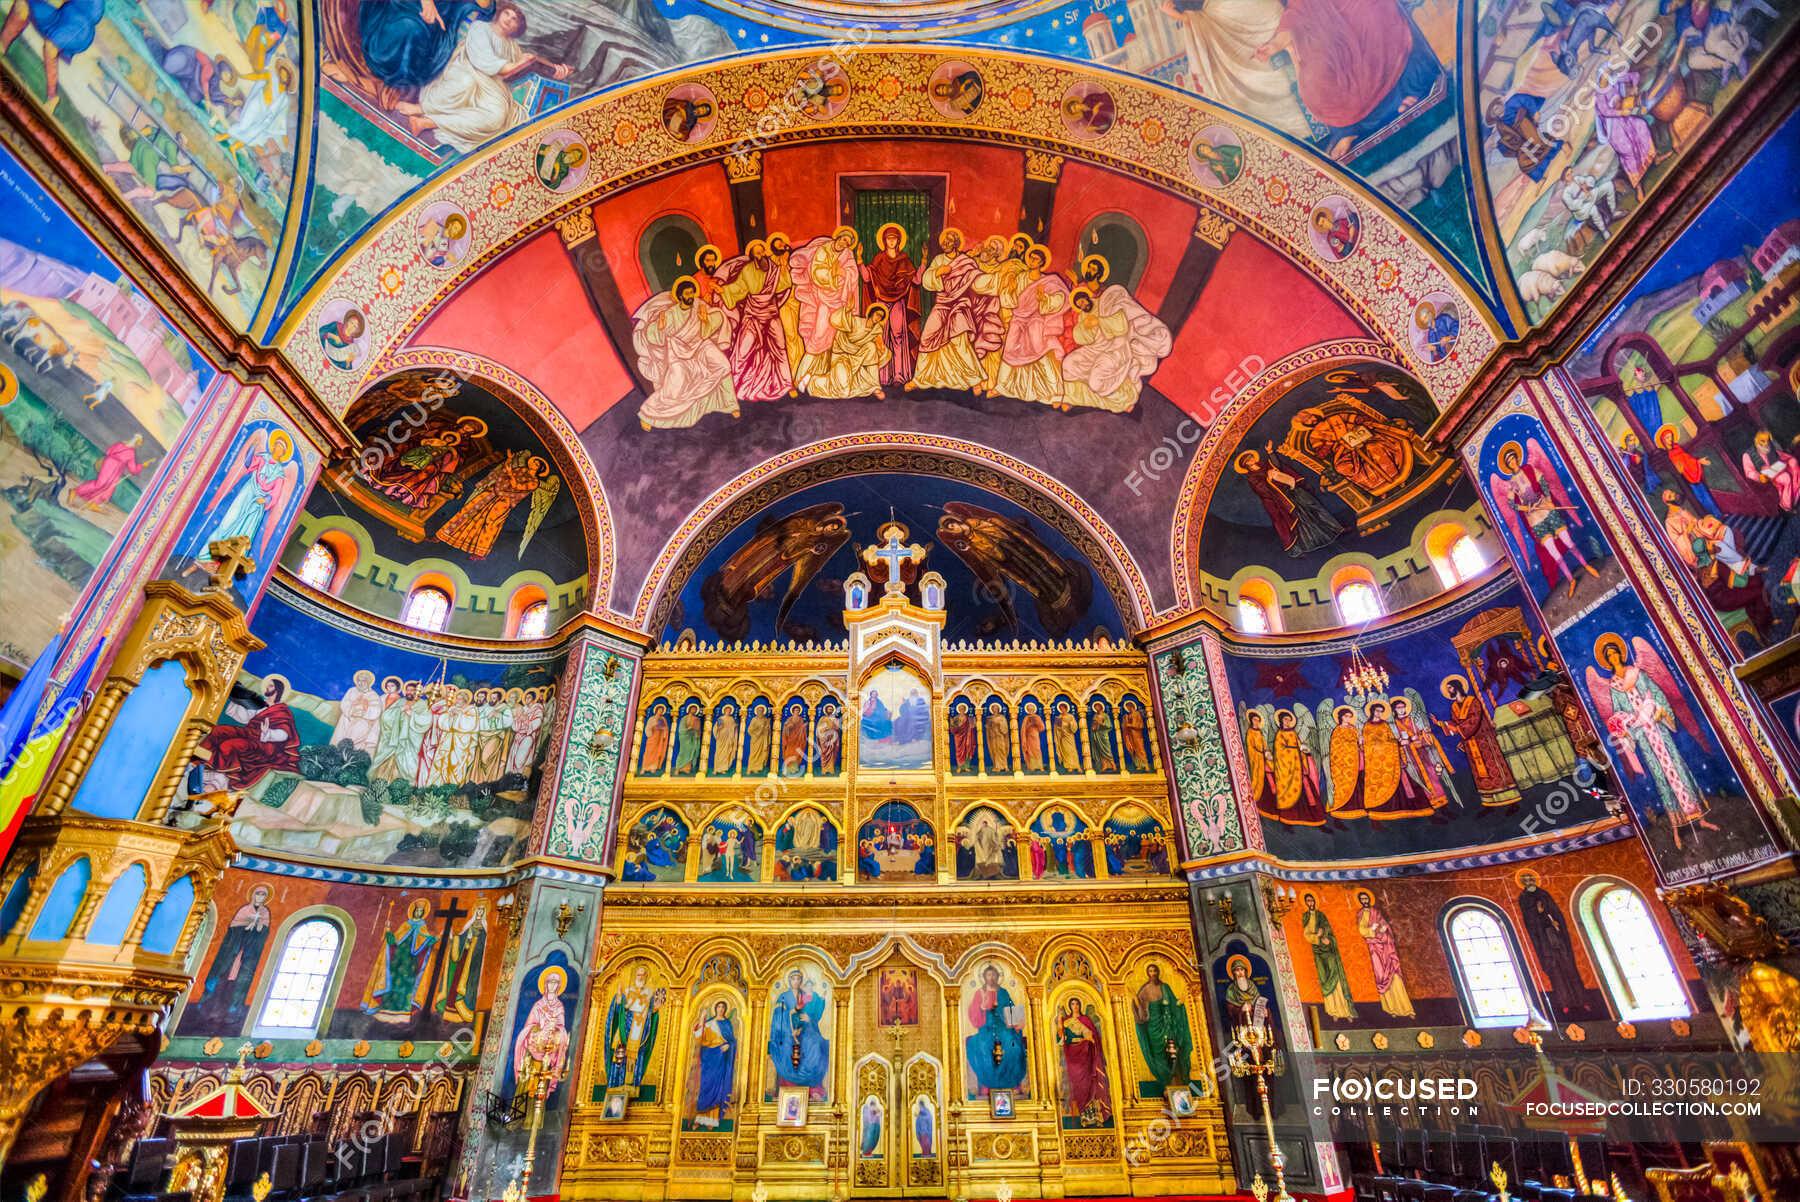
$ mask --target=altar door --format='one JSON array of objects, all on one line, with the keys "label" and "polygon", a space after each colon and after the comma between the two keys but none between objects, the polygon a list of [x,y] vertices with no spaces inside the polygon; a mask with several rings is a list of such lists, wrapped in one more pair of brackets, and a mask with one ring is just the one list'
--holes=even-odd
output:
[{"label": "altar door", "polygon": [[943,1071],[935,1057],[921,1051],[900,1065],[876,1053],[865,1056],[855,1068],[855,1102],[848,1139],[853,1163],[853,1192],[866,1197],[941,1196],[943,1192]]}]

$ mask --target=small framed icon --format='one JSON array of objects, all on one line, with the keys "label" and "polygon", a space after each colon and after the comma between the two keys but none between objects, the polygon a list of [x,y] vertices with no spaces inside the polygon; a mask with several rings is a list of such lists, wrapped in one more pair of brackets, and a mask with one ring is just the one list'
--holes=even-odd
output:
[{"label": "small framed icon", "polygon": [[990,1112],[992,1117],[998,1119],[1011,1119],[1014,1115],[1014,1098],[1013,1091],[1008,1088],[989,1091]]},{"label": "small framed icon", "polygon": [[632,1087],[608,1088],[605,1097],[601,1117],[603,1121],[620,1121],[626,1117],[628,1105],[637,1091]]},{"label": "small framed icon", "polygon": [[776,1125],[779,1127],[798,1128],[806,1126],[808,1107],[808,1091],[805,1087],[783,1086],[779,1091],[777,1099]]},{"label": "small framed icon", "polygon": [[1176,1117],[1191,1117],[1194,1113],[1194,1105],[1191,1089],[1185,1086],[1172,1086],[1165,1091],[1165,1099],[1169,1113]]}]

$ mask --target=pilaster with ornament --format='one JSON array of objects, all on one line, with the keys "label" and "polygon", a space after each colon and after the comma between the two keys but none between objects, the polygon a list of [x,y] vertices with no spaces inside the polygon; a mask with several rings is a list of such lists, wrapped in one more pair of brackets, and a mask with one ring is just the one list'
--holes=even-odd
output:
[{"label": "pilaster with ornament", "polygon": [[1233,789],[1227,744],[1223,736],[1213,690],[1213,668],[1203,636],[1191,643],[1154,652],[1152,662],[1165,756],[1186,863],[1243,850],[1246,836]]},{"label": "pilaster with ornament", "polygon": [[542,786],[536,845],[546,854],[603,865],[611,863],[611,840],[624,773],[623,762],[640,675],[641,652],[623,641],[590,632],[582,634],[572,648],[565,673],[558,727]]}]

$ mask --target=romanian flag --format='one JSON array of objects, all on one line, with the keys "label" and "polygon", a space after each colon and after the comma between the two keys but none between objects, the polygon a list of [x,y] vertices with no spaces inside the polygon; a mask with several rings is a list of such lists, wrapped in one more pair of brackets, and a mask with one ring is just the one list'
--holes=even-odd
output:
[{"label": "romanian flag", "polygon": [[39,718],[40,707],[62,640],[59,634],[37,659],[0,714],[0,861],[5,857],[48,772],[57,747],[78,712],[85,686],[106,640],[100,640],[58,692],[54,702]]}]

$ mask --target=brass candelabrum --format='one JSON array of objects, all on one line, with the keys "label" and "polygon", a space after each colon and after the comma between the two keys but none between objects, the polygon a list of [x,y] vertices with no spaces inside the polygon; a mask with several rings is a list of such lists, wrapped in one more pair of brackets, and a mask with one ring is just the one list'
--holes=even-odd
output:
[{"label": "brass candelabrum", "polygon": [[[1234,1039],[1242,1051],[1230,1061],[1234,1076],[1254,1076],[1262,1109],[1266,1137],[1270,1146],[1269,1156],[1276,1183],[1276,1202],[1294,1202],[1285,1187],[1284,1159],[1276,1140],[1266,1078],[1278,1069],[1272,1057],[1265,1059],[1265,1052],[1273,1052],[1270,1035],[1260,1024],[1247,1024],[1234,1029]],[[1257,1195],[1259,1202],[1268,1191],[1265,1185],[1263,1192]]]}]

